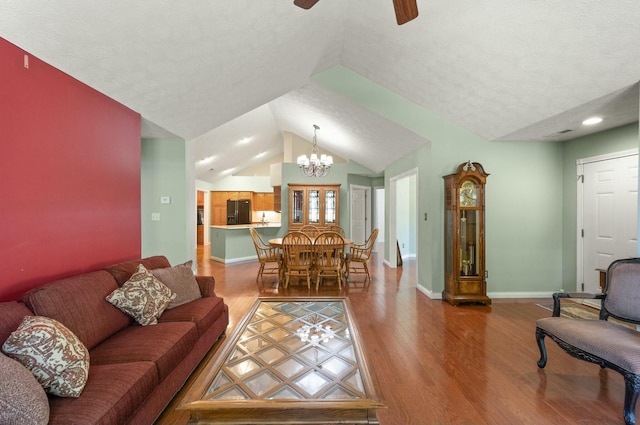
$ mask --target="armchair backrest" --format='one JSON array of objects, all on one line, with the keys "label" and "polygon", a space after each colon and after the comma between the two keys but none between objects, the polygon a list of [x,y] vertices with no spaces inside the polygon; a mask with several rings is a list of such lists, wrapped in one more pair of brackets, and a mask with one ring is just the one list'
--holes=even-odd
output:
[{"label": "armchair backrest", "polygon": [[256,230],[255,228],[249,228],[250,234],[256,248],[266,246],[266,245],[259,234]]},{"label": "armchair backrest", "polygon": [[259,233],[254,228],[250,228],[249,230],[259,259],[266,258],[274,255],[276,251],[274,247],[272,247],[264,242],[261,237]]},{"label": "armchair backrest", "polygon": [[609,314],[617,318],[637,323],[640,323],[640,258],[630,258],[617,260],[611,263],[607,270],[606,279],[605,298],[603,302],[601,316],[605,317]]},{"label": "armchair backrest", "polygon": [[370,235],[365,244],[365,248],[370,254],[373,248],[379,232],[379,228],[374,228]]}]

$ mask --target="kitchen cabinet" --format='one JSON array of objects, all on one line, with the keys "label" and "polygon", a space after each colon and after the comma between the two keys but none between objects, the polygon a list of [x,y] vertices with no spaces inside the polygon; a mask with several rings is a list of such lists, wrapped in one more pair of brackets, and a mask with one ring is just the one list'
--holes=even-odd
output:
[{"label": "kitchen cabinet", "polygon": [[340,184],[313,185],[289,184],[289,229],[294,230],[305,225],[313,225],[324,226],[328,225],[339,224],[339,202]]},{"label": "kitchen cabinet", "polygon": [[275,186],[273,187],[274,193],[273,191],[274,199],[274,211],[279,212],[281,211],[281,186]]},{"label": "kitchen cabinet", "polygon": [[197,193],[197,207],[204,207],[204,197],[205,193],[202,191],[198,190]]},{"label": "kitchen cabinet", "polygon": [[210,205],[211,207],[210,216],[211,225],[226,225],[227,219],[227,209],[226,202],[229,197],[229,192],[219,191],[212,191],[210,194]]},{"label": "kitchen cabinet", "polygon": [[273,193],[263,192],[254,192],[253,195],[253,211],[274,211],[274,197]]}]

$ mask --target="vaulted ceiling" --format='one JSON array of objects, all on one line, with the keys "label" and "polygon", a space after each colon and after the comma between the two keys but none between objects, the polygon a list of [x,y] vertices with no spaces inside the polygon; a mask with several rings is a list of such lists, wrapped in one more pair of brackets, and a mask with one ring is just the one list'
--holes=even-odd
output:
[{"label": "vaulted ceiling", "polygon": [[[282,132],[291,132],[311,141],[313,124],[319,124],[318,144],[344,158],[350,158],[377,172],[427,142],[424,138],[385,120],[311,80],[314,75],[338,64],[489,141],[559,141],[637,121],[640,71],[640,3],[636,0],[566,0],[562,1],[466,0],[418,0],[419,18],[401,26],[396,25],[392,0],[320,0],[310,11],[295,7],[292,0],[177,1],[155,0],[89,2],[76,0],[62,0],[53,2],[0,0],[0,36],[143,115],[143,136],[175,135],[191,142],[197,160],[214,155],[215,164],[197,170],[197,177],[212,182],[225,176],[208,168],[241,170],[282,152]],[[580,125],[582,119],[597,113],[606,118],[600,127],[586,129]],[[238,147],[237,141],[247,138],[251,143]]]}]

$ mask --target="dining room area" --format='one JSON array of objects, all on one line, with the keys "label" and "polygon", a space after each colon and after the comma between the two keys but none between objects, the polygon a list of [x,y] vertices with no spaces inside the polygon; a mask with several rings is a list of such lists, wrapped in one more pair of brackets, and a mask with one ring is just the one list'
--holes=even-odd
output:
[{"label": "dining room area", "polygon": [[346,232],[341,226],[334,224],[325,226],[305,225],[288,232],[282,237],[271,238],[267,241],[263,240],[259,232],[254,227],[249,229],[260,266],[256,276],[256,281],[263,280],[265,275],[276,275],[278,284],[287,289],[290,283],[296,280],[298,284],[306,282],[307,289],[311,291],[313,282],[318,293],[320,283],[329,280],[335,283],[340,291],[351,275],[364,275],[365,284],[371,280],[368,265],[375,247],[379,229],[375,228],[364,243],[359,244],[346,237]]}]

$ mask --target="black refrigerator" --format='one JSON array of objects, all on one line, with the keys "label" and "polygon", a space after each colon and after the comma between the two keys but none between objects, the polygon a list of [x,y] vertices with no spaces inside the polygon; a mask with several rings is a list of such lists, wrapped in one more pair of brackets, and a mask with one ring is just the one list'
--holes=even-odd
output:
[{"label": "black refrigerator", "polygon": [[251,224],[251,201],[248,199],[241,199],[239,200],[227,200],[227,225],[244,224]]}]

